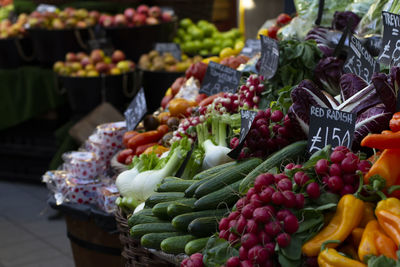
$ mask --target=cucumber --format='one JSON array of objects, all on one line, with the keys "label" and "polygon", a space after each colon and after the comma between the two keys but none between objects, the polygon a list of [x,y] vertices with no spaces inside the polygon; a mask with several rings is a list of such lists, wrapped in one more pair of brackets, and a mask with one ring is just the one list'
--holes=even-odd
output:
[{"label": "cucumber", "polygon": [[149,248],[156,249],[160,250],[160,245],[163,240],[170,237],[181,235],[183,235],[177,232],[167,232],[165,233],[152,233],[146,234],[141,237],[141,245],[146,248]]},{"label": "cucumber", "polygon": [[220,209],[218,210],[206,210],[194,212],[187,213],[179,215],[173,218],[172,223],[176,230],[184,232],[188,232],[188,225],[195,219],[203,217],[211,217],[220,218],[225,214],[229,212],[228,210],[224,209]]},{"label": "cucumber", "polygon": [[158,217],[162,219],[166,219],[170,218],[170,216],[167,212],[167,209],[169,205],[176,204],[184,204],[188,203],[192,205],[194,208],[194,202],[197,200],[193,198],[183,198],[181,199],[176,200],[172,201],[162,202],[155,205],[152,209],[153,214]]},{"label": "cucumber", "polygon": [[166,177],[162,179],[161,184],[168,182],[179,181],[183,181],[185,180],[177,177],[171,176],[167,176],[169,177]]},{"label": "cucumber", "polygon": [[196,237],[191,235],[182,235],[184,236],[180,236],[170,237],[163,240],[160,245],[162,251],[166,253],[175,254],[177,254],[184,253],[186,244],[190,241],[196,239]]},{"label": "cucumber", "polygon": [[264,173],[274,167],[280,167],[282,162],[288,160],[295,159],[300,156],[304,155],[307,145],[307,141],[298,141],[287,146],[278,151],[271,155],[246,176],[240,185],[239,190],[240,193],[243,194],[253,185],[256,178],[259,174]]},{"label": "cucumber", "polygon": [[196,210],[206,210],[219,208],[224,207],[232,207],[240,197],[237,191],[239,190],[239,186],[243,180],[240,180],[236,182],[221,189],[204,196],[197,200],[194,205]]},{"label": "cucumber", "polygon": [[221,171],[221,170],[225,170],[230,167],[236,164],[235,160],[231,162],[225,163],[208,169],[201,172],[197,174],[193,177],[193,180],[201,180]]},{"label": "cucumber", "polygon": [[151,208],[155,206],[156,204],[164,202],[176,200],[182,198],[184,198],[184,193],[182,192],[165,192],[163,193],[156,193],[150,196],[145,202],[146,207],[150,207]]},{"label": "cucumber", "polygon": [[191,185],[195,182],[197,181],[193,180],[184,180],[182,181],[172,181],[164,183],[158,186],[157,191],[158,192],[183,192]]},{"label": "cucumber", "polygon": [[128,220],[128,224],[129,228],[131,228],[136,225],[148,223],[165,223],[169,221],[166,221],[154,216],[143,215],[139,215],[137,216],[131,216]]},{"label": "cucumber", "polygon": [[168,206],[167,210],[167,214],[172,218],[181,214],[182,214],[194,211],[194,204],[197,199],[192,198],[192,202],[190,203],[173,203]]},{"label": "cucumber", "polygon": [[245,160],[237,163],[231,167],[225,170],[222,170],[219,172],[209,180],[204,183],[197,188],[194,195],[197,198],[199,198],[224,187],[225,186],[233,183],[244,178],[249,172],[262,163],[262,160],[258,158],[250,158],[252,159]]},{"label": "cucumber", "polygon": [[203,237],[205,238],[201,238],[193,240],[187,243],[185,247],[185,254],[190,255],[195,254],[193,253],[201,252],[205,247],[209,239],[209,237]]},{"label": "cucumber", "polygon": [[213,178],[216,174],[213,174],[194,183],[186,189],[184,193],[185,193],[185,197],[192,197],[194,194],[197,188],[204,183]]},{"label": "cucumber", "polygon": [[195,219],[188,225],[188,230],[190,234],[191,234],[198,237],[208,237],[217,232],[218,228],[218,220],[214,217],[203,217]]},{"label": "cucumber", "polygon": [[153,215],[152,210],[147,208],[143,209],[137,212],[132,214],[132,216],[142,215],[151,216]]},{"label": "cucumber", "polygon": [[150,233],[157,233],[172,232],[176,232],[176,229],[173,227],[171,223],[167,222],[168,223],[154,223],[140,224],[133,226],[130,230],[130,235],[134,238],[140,238],[144,235]]}]

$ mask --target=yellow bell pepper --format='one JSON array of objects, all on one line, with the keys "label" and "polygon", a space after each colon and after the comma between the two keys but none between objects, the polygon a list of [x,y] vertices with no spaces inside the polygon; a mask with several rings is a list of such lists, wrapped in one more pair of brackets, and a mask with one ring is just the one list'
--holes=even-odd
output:
[{"label": "yellow bell pepper", "polygon": [[321,267],[366,267],[368,266],[358,261],[351,259],[340,254],[334,249],[332,248],[327,248],[320,252],[318,256],[318,265]]},{"label": "yellow bell pepper", "polygon": [[356,247],[358,247],[361,241],[363,233],[365,229],[357,227],[358,228],[353,229],[353,231],[351,233],[351,238],[352,244]]},{"label": "yellow bell pepper", "polygon": [[[364,207],[364,202],[356,198],[355,196],[349,194],[343,196],[340,200],[337,206],[337,209],[334,216],[331,220],[328,225],[323,228],[319,233],[306,243],[302,247],[302,251],[305,255],[310,257],[317,256],[323,243],[329,240],[338,240],[342,242],[351,234],[352,230],[358,226],[362,218]],[[336,247],[339,245],[331,243],[326,246],[330,247]]]},{"label": "yellow bell pepper", "polygon": [[365,228],[369,221],[376,220],[375,216],[374,215],[374,208],[375,208],[373,203],[369,202],[365,202],[364,205],[364,209],[362,219],[360,223],[359,227],[364,228]]}]

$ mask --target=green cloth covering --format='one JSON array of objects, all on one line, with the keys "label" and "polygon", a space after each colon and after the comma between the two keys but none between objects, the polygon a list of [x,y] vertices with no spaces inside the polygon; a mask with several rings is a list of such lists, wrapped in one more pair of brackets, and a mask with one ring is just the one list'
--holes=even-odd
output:
[{"label": "green cloth covering", "polygon": [[56,89],[56,78],[52,70],[38,67],[29,66],[26,66],[14,69],[0,69],[0,130],[16,125],[24,121],[34,117],[59,106],[66,102],[66,97],[59,94]]}]

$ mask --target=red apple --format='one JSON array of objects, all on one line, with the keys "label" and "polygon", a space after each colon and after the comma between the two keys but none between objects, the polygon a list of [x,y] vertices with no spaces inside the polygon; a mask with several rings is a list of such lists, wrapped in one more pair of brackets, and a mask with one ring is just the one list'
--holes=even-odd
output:
[{"label": "red apple", "polygon": [[115,51],[114,51],[111,58],[113,63],[118,63],[120,61],[125,60],[125,55],[121,50],[117,50]]},{"label": "red apple", "polygon": [[100,16],[100,13],[98,11],[94,10],[89,12],[89,17],[94,18],[96,21],[99,20]]},{"label": "red apple", "polygon": [[138,14],[139,13],[147,16],[149,11],[149,7],[148,6],[143,4],[144,5],[139,5],[136,10]]},{"label": "red apple", "polygon": [[104,57],[104,53],[103,51],[99,49],[96,49],[92,51],[90,55],[90,59],[92,60],[93,64],[95,64],[99,62],[102,62]]},{"label": "red apple", "polygon": [[172,20],[172,16],[171,13],[167,12],[163,12],[162,15],[162,21],[167,22],[171,21]]},{"label": "red apple", "polygon": [[147,17],[146,22],[147,25],[154,25],[159,23],[158,19],[154,17]]},{"label": "red apple", "polygon": [[160,7],[156,6],[154,6],[150,8],[148,12],[149,16],[156,18],[159,18],[161,15],[161,11]]},{"label": "red apple", "polygon": [[75,55],[77,56],[77,60],[80,61],[84,58],[87,57],[87,54],[83,52],[79,52]]},{"label": "red apple", "polygon": [[101,14],[98,21],[101,25],[103,25],[105,20],[110,16],[106,14]]},{"label": "red apple", "polygon": [[146,16],[142,14],[136,13],[133,18],[134,25],[138,26],[143,25],[146,23]]},{"label": "red apple", "polygon": [[78,60],[77,56],[73,53],[71,52],[70,52],[66,54],[65,58],[67,62],[74,62]]},{"label": "red apple", "polygon": [[98,62],[95,66],[96,71],[100,73],[107,73],[109,69],[109,68],[108,64],[107,64],[103,62]]},{"label": "red apple", "polygon": [[113,68],[116,68],[116,64],[112,63],[110,63],[109,65],[108,63],[108,67],[111,71]]},{"label": "red apple", "polygon": [[90,65],[91,61],[89,57],[87,56],[83,58],[82,58],[80,62],[83,67],[86,67],[89,63]]},{"label": "red apple", "polygon": [[102,25],[105,27],[110,27],[114,25],[114,17],[106,15],[108,16],[104,17],[103,22],[102,20]]},{"label": "red apple", "polygon": [[116,14],[118,15],[115,15],[114,20],[114,24],[117,26],[125,26],[127,25],[127,21],[124,15],[120,14]]},{"label": "red apple", "polygon": [[135,9],[131,8],[127,8],[126,10],[125,8],[124,14],[125,18],[129,21],[132,21],[133,17],[135,14]]},{"label": "red apple", "polygon": [[130,69],[133,70],[135,69],[135,63],[133,61],[129,60],[127,60],[128,64]]}]

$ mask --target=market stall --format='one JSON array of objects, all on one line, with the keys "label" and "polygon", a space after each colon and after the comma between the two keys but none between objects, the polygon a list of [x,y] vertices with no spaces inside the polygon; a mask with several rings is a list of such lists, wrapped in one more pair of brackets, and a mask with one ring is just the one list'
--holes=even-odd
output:
[{"label": "market stall", "polygon": [[[58,13],[31,13],[25,20],[34,28],[46,31],[84,28],[95,35],[84,42],[86,48],[64,51],[62,57],[51,59],[55,80],[66,89],[69,103],[73,110],[85,113],[104,101],[111,102],[124,116],[126,120],[99,124],[77,150],[64,153],[59,168],[44,173],[43,178],[52,194],[49,204],[67,214],[67,228],[77,266],[121,265],[130,266],[323,266],[395,266],[399,265],[400,221],[400,171],[397,167],[400,159],[399,92],[400,72],[398,51],[399,5],[396,1],[296,1],[297,16],[282,14],[264,24],[253,38],[244,38],[242,16],[239,20],[239,28],[221,32],[211,22],[181,17],[157,6],[140,5],[113,15],[68,8]],[[120,34],[129,39],[128,31],[150,37],[163,26],[164,39],[143,38],[140,46],[121,44]],[[243,15],[244,7],[239,5],[239,16]]]}]

